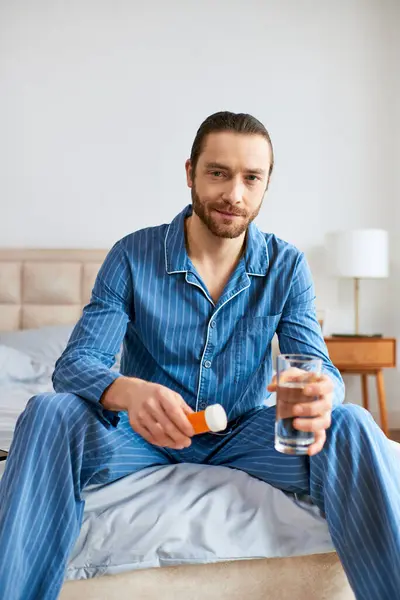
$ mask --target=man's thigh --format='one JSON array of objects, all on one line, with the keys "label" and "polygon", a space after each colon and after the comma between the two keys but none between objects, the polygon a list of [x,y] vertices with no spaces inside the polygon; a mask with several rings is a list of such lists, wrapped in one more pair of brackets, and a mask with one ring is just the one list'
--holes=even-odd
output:
[{"label": "man's thigh", "polygon": [[[83,455],[83,463],[89,476],[83,486],[102,483],[108,483],[148,467],[158,466],[171,464],[171,457],[165,449],[153,445],[149,443],[132,429],[126,413],[120,413],[120,420],[117,427],[106,430],[102,428],[103,442],[103,452]],[[93,465],[93,461],[98,465]]]},{"label": "man's thigh", "polygon": [[117,427],[107,427],[93,404],[73,394],[67,393],[44,393],[31,398],[18,420],[9,454],[2,484],[7,480],[14,481],[19,477],[34,479],[38,488],[52,476],[58,476],[65,479],[67,473],[72,471],[76,495],[83,487],[93,483],[107,483],[146,467],[171,463],[170,457],[163,449],[151,445],[131,428],[126,413],[120,412],[120,421]]},{"label": "man's thigh", "polygon": [[275,407],[262,408],[255,412],[243,417],[238,426],[219,444],[218,448],[209,460],[210,464],[230,467],[245,471],[249,474],[287,492],[309,494],[309,457],[287,455],[277,452],[274,447]]}]

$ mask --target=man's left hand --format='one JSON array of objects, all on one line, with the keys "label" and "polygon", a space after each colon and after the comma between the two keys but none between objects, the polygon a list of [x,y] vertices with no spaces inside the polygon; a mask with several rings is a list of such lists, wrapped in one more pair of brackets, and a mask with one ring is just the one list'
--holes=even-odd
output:
[{"label": "man's left hand", "polygon": [[[314,401],[299,403],[293,406],[293,414],[296,418],[294,419],[293,426],[300,431],[314,432],[315,437],[315,441],[308,449],[308,455],[313,456],[322,450],[326,440],[326,430],[331,426],[331,418],[333,399],[334,383],[328,375],[324,374],[320,376],[318,381],[306,385],[304,389],[304,395],[316,398]],[[276,392],[277,386],[274,380],[268,387],[269,392]]]}]

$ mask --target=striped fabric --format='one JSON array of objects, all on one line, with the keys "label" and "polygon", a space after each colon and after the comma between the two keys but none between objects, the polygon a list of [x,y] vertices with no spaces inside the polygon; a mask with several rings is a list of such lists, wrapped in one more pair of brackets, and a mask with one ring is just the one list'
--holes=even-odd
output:
[{"label": "striped fabric", "polygon": [[[400,587],[400,464],[388,440],[363,408],[349,404],[340,405],[333,411],[331,428],[323,451],[311,458],[276,453],[273,445],[275,409],[263,407],[248,412],[232,424],[226,436],[207,434],[194,437],[190,447],[180,451],[154,447],[133,431],[129,424],[126,413],[122,413],[118,427],[107,427],[94,410],[94,405],[73,394],[51,393],[33,397],[18,422],[4,476],[0,483],[0,600],[56,600],[63,581],[65,567],[80,528],[83,510],[82,489],[89,484],[105,484],[146,467],[184,462],[224,466],[242,470],[276,487],[291,493],[307,493],[326,516],[333,541],[358,600],[398,600]],[[324,576],[321,572],[321,591]]]},{"label": "striped fabric", "polygon": [[[332,538],[353,589],[357,600],[400,600],[400,465],[389,443],[368,412],[357,406],[343,403],[343,381],[328,359],[313,306],[314,292],[305,259],[295,248],[250,226],[245,255],[216,306],[185,252],[183,225],[189,206],[168,226],[152,228],[131,235],[114,246],[100,272],[89,304],[56,368],[53,381],[57,392],[33,397],[19,418],[0,488],[0,600],[56,600],[63,582],[65,566],[80,528],[84,504],[81,492],[87,484],[108,483],[145,467],[183,462],[225,466],[238,469],[290,493],[307,493],[326,516]],[[270,341],[277,330],[283,352],[299,352],[321,357],[336,383],[335,406],[325,448],[313,458],[276,453],[273,445],[275,409],[262,406],[272,369]],[[119,375],[110,370],[123,338],[122,373],[158,382],[178,391],[194,409],[218,401],[224,404],[231,419],[226,433],[194,436],[191,446],[181,451],[152,446],[133,430],[124,411],[118,416],[102,409],[98,401],[104,389]]]},{"label": "striped fabric", "polygon": [[[217,401],[224,405],[230,420],[265,402],[268,395],[266,388],[272,375],[271,340],[277,331],[281,352],[307,354],[322,358],[325,371],[331,375],[336,383],[335,404],[341,403],[345,395],[341,375],[330,362],[315,313],[313,283],[304,255],[294,247],[270,234],[263,234],[253,223],[249,227],[245,254],[217,303],[213,302],[204,283],[188,257],[185,246],[184,219],[192,213],[190,204],[170,224],[142,230],[129,235],[114,246],[100,270],[91,299],[73,333],[69,345],[57,364],[53,379],[55,391],[72,392],[97,403],[105,389],[119,374],[109,370],[124,338],[120,373],[162,384],[179,393],[192,408],[200,410]],[[119,420],[115,414],[104,411],[105,417],[115,424]]]}]

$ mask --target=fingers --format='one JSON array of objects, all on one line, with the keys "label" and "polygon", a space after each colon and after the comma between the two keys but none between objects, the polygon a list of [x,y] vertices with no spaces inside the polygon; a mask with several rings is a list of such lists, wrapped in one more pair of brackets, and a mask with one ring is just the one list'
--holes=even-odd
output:
[{"label": "fingers", "polygon": [[280,373],[280,377],[279,378],[281,383],[285,382],[292,381],[302,382],[309,379],[313,374],[312,372],[301,369],[295,367],[291,367],[286,370]]},{"label": "fingers", "polygon": [[[307,396],[312,396],[316,397],[327,396],[333,393],[334,389],[334,384],[331,378],[327,375],[324,374],[319,376],[317,381],[305,386],[304,393]],[[295,368],[291,368],[281,374],[280,380],[281,382],[290,381],[299,381],[306,373],[312,375],[312,373],[308,373]],[[277,389],[277,378],[275,375],[266,389],[270,392],[275,392]]]},{"label": "fingers", "polygon": [[195,411],[182,399],[182,408],[186,415],[187,414],[191,414]]},{"label": "fingers", "polygon": [[332,401],[330,397],[326,398],[323,398],[319,400],[308,402],[296,404],[293,407],[293,416],[310,417],[315,417],[323,415],[331,410],[332,406]]},{"label": "fingers", "polygon": [[327,431],[323,430],[316,433],[315,434],[315,440],[313,444],[308,448],[308,454],[309,456],[313,456],[318,453],[322,450],[326,440],[326,432]]},{"label": "fingers", "polygon": [[325,430],[329,428],[331,424],[331,413],[326,413],[320,417],[308,418],[296,418],[293,422],[293,426],[298,430],[308,432],[318,432],[321,430]]},{"label": "fingers", "polygon": [[[306,371],[293,367],[292,367],[280,374],[280,382],[282,383],[286,381],[301,381],[307,373]],[[277,387],[277,376],[275,375],[270,383],[267,387],[268,391],[272,392],[276,391]]]},{"label": "fingers", "polygon": [[293,422],[293,426],[300,431],[310,432],[314,432],[315,441],[308,449],[308,455],[313,456],[321,451],[326,441],[326,430],[331,426],[331,421],[332,401],[334,385],[331,379],[327,375],[323,375],[316,381],[305,386],[304,395],[319,398],[313,401],[296,404],[293,408],[293,415],[296,417]]},{"label": "fingers", "polygon": [[277,388],[277,379],[276,375],[274,375],[272,380],[270,384],[267,386],[267,390],[271,392],[275,392]]},{"label": "fingers", "polygon": [[187,406],[179,395],[172,392],[169,394],[164,394],[161,399],[161,404],[171,423],[182,433],[186,436],[189,437],[193,436],[195,432],[190,422],[187,418],[183,408],[183,405]]},{"label": "fingers", "polygon": [[334,390],[334,385],[332,379],[327,375],[323,375],[319,377],[317,382],[307,385],[304,389],[304,394],[307,396],[327,396],[331,394]]},{"label": "fingers", "polygon": [[175,441],[166,434],[159,423],[155,422],[148,421],[147,425],[141,424],[137,420],[135,427],[135,431],[141,435],[145,440],[154,445],[162,447],[167,447],[176,449],[181,448]]},{"label": "fingers", "polygon": [[[314,377],[314,373],[309,371],[302,370],[295,367],[291,367],[285,371],[280,374],[280,383],[291,381],[305,382],[309,380]],[[267,387],[268,391],[272,392],[276,391],[277,387],[277,376],[275,375],[270,383]]]},{"label": "fingers", "polygon": [[180,395],[164,386],[146,382],[142,382],[135,390],[135,395],[128,410],[129,418],[132,428],[150,443],[159,446],[180,449],[190,446],[191,442],[191,436],[194,435],[194,430],[186,415],[193,412]]},{"label": "fingers", "polygon": [[171,440],[176,448],[182,448],[190,446],[190,437],[184,434],[174,423],[170,418],[170,415],[164,411],[162,406],[152,399],[152,400],[148,402],[148,411],[151,417],[150,421],[146,425],[152,434],[157,445],[170,446]]}]

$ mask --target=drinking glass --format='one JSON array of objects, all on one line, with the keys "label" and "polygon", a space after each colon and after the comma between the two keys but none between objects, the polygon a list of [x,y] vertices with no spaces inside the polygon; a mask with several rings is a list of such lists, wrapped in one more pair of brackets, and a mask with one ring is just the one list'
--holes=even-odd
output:
[{"label": "drinking glass", "polygon": [[293,423],[293,406],[299,403],[307,403],[315,401],[316,397],[304,395],[304,389],[308,384],[318,381],[322,371],[322,360],[311,356],[296,354],[282,354],[277,357],[276,364],[276,375],[277,381],[276,404],[275,443],[275,450],[287,454],[303,455],[307,454],[309,446],[314,443],[315,437],[313,432],[300,431],[294,428]]}]

